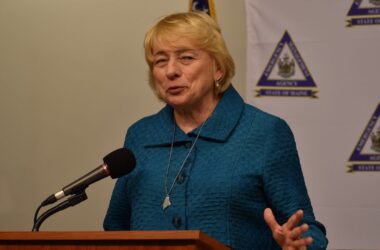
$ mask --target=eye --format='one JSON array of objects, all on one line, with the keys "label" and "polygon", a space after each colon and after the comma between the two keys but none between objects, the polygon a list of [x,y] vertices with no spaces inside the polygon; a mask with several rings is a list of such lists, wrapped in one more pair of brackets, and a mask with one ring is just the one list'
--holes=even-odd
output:
[{"label": "eye", "polygon": [[167,61],[167,59],[165,58],[157,58],[153,60],[153,64],[154,66],[158,66],[158,67],[166,65]]},{"label": "eye", "polygon": [[179,58],[179,59],[182,63],[187,64],[191,63],[195,58],[193,55],[181,55]]}]

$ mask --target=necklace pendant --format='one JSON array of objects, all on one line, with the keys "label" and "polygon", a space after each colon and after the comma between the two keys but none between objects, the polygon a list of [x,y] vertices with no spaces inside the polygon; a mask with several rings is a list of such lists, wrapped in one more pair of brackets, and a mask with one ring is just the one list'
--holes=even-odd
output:
[{"label": "necklace pendant", "polygon": [[163,206],[163,210],[164,210],[171,205],[170,199],[169,195],[167,195],[164,200],[163,203],[162,208]]}]

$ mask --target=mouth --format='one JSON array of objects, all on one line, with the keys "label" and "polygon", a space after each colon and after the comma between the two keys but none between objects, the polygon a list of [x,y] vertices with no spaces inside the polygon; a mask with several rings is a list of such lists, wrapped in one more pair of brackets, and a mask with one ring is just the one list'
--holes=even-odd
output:
[{"label": "mouth", "polygon": [[171,86],[173,87],[169,87],[167,90],[167,94],[168,93],[172,95],[177,95],[183,92],[186,88],[185,86]]}]

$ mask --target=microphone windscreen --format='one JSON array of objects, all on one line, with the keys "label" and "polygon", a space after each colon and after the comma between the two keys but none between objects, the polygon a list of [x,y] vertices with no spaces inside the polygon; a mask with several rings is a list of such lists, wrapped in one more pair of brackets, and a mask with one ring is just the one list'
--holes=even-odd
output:
[{"label": "microphone windscreen", "polygon": [[110,153],[103,158],[104,163],[106,164],[108,168],[107,168],[112,179],[117,178],[118,178],[125,175],[129,173],[134,169],[136,162],[135,158],[133,154],[129,149],[125,148],[120,148]]}]

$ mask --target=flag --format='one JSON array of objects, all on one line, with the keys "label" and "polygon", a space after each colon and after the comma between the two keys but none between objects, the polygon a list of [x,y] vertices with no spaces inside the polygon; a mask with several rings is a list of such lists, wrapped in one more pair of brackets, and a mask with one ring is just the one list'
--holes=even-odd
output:
[{"label": "flag", "polygon": [[209,15],[216,21],[216,14],[213,0],[189,0],[189,11],[202,11],[208,14]]}]

